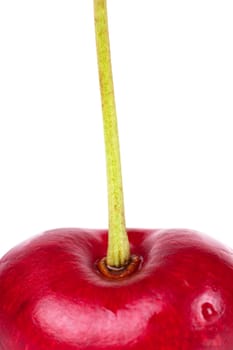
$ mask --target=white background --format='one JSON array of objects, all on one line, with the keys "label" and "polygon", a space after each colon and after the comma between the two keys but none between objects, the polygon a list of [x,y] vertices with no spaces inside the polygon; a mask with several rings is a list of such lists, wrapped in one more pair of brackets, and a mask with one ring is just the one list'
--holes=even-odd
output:
[{"label": "white background", "polygon": [[[188,227],[205,232],[233,247],[233,60],[233,1],[142,0],[109,0],[108,4],[113,66],[118,113],[124,183],[127,227]],[[103,228],[107,226],[107,201],[103,136],[95,48],[92,0],[53,0],[27,1],[1,0],[0,5],[0,256],[13,245],[41,231],[59,227],[84,227]]]}]

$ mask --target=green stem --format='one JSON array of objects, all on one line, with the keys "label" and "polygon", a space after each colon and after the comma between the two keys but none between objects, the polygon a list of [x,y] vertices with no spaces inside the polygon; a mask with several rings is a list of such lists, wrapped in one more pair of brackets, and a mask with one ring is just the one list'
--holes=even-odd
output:
[{"label": "green stem", "polygon": [[107,264],[111,267],[121,267],[128,263],[130,255],[129,243],[125,224],[124,205],[122,183],[121,167],[118,132],[116,111],[111,63],[110,48],[108,30],[108,24],[106,0],[94,0],[95,29],[96,33],[96,41],[98,62],[99,76],[102,104],[103,121],[104,127],[105,145],[108,187],[109,224],[107,259]]}]

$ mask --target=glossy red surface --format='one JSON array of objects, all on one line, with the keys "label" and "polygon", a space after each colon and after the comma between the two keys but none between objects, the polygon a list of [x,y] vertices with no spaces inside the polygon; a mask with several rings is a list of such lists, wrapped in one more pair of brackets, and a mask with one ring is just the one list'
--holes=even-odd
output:
[{"label": "glossy red surface", "polygon": [[104,278],[95,267],[96,260],[103,257],[106,251],[107,235],[106,231],[72,229],[61,229],[47,232],[13,249],[0,260],[0,350],[110,350],[229,350],[233,350],[233,256],[231,251],[207,237],[188,230],[128,230],[132,253],[141,255],[144,263],[137,272],[124,280],[110,281]]}]

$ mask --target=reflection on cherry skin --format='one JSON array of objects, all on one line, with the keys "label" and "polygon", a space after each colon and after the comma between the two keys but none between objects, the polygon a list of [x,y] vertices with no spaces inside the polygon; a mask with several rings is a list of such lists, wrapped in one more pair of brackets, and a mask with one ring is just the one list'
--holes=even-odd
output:
[{"label": "reflection on cherry skin", "polygon": [[[34,319],[45,333],[56,338],[58,342],[70,343],[72,345],[86,346],[91,345],[97,347],[103,345],[111,347],[116,344],[121,346],[132,343],[139,335],[143,335],[147,327],[148,322],[153,314],[159,313],[162,307],[160,299],[153,297],[133,302],[120,309],[115,312],[106,308],[84,303],[83,301],[71,301],[51,295],[40,300],[37,304],[34,311]],[[100,338],[100,333],[103,336]]]},{"label": "reflection on cherry skin", "polygon": [[212,290],[209,287],[206,291],[197,296],[193,301],[191,305],[191,316],[192,320],[191,320],[193,328],[198,329],[202,329],[208,325],[208,326],[212,325],[218,321],[219,321],[224,312],[225,306],[222,299],[220,293]]}]

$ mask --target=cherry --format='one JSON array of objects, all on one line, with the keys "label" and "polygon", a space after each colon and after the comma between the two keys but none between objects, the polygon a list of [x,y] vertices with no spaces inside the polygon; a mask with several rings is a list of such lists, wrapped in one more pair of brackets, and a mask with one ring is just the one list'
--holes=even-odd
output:
[{"label": "cherry", "polygon": [[[196,350],[212,349],[231,350],[233,342],[233,263],[232,252],[210,238],[193,231],[185,230],[128,230],[132,254],[136,262],[136,269],[121,277],[121,272],[109,270],[107,276],[98,265],[106,251],[107,243],[107,231],[99,230],[60,229],[47,232],[32,239],[13,249],[3,257],[0,263],[0,350],[45,350],[50,349],[63,350],[96,349],[139,350],[143,349]],[[110,279],[111,274],[116,277]]]}]

